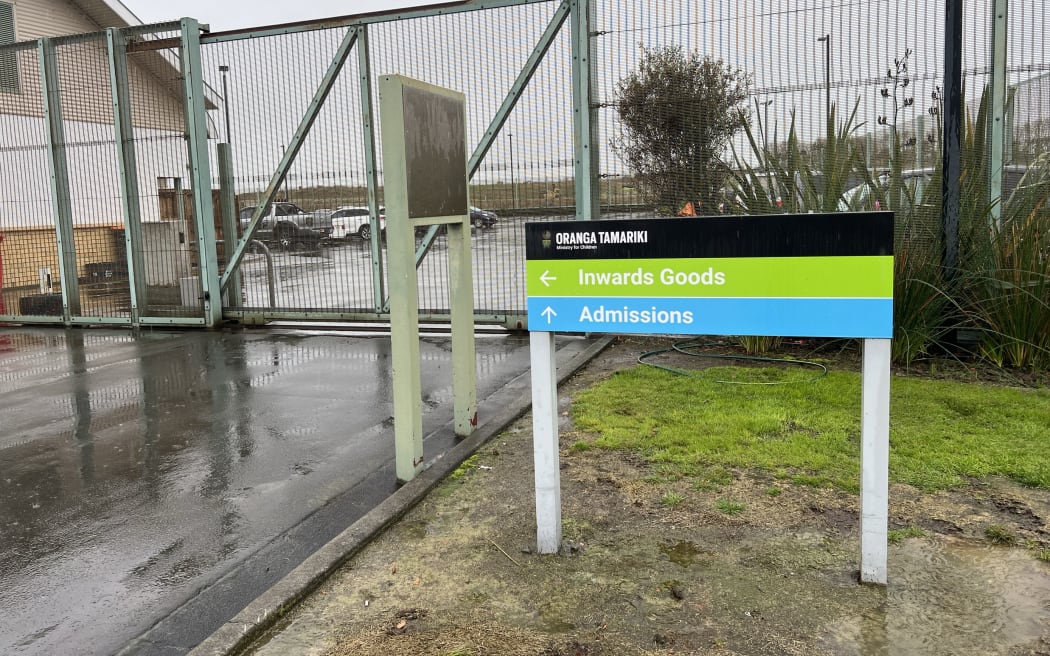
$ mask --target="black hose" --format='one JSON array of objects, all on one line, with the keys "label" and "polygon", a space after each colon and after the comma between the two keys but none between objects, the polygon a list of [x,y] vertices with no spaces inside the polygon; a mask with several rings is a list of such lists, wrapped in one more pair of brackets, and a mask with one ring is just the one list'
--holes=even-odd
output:
[{"label": "black hose", "polygon": [[648,357],[671,352],[678,352],[689,356],[731,360],[790,364],[818,369],[819,373],[812,378],[806,380],[773,382],[754,382],[719,380],[713,380],[712,382],[724,384],[749,385],[774,385],[804,383],[814,382],[827,375],[828,369],[823,365],[812,361],[733,354],[724,354],[697,350],[715,346],[714,343],[699,341],[696,337],[686,340],[676,342],[670,347],[647,352],[640,355],[636,360],[641,364],[677,374],[705,380],[705,377],[688,370],[679,369],[646,361]]}]

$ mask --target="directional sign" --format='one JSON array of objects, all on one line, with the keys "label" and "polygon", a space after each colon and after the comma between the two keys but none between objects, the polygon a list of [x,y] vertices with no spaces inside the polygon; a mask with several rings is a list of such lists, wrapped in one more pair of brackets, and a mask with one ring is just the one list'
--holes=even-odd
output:
[{"label": "directional sign", "polygon": [[892,337],[893,221],[891,212],[866,213],[528,223],[526,229],[528,313],[530,329],[547,331],[670,334],[775,335],[824,337],[887,338]]}]

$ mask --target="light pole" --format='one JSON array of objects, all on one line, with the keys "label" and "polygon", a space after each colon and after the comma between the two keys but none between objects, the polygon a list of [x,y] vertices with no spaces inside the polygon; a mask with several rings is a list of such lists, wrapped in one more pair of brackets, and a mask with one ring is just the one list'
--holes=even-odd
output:
[{"label": "light pole", "polygon": [[513,134],[508,132],[508,142],[510,165],[510,171],[512,190],[512,202],[514,209],[517,209],[518,203],[518,193],[516,181],[516,175],[514,161]]},{"label": "light pole", "polygon": [[825,78],[826,100],[826,116],[828,139],[830,143],[833,130],[831,123],[831,104],[830,81],[830,74],[831,58],[830,49],[831,45],[830,40],[830,34],[826,34],[818,38],[818,42],[824,42],[825,46]]},{"label": "light pole", "polygon": [[222,75],[224,113],[226,130],[226,142],[230,144],[230,135],[231,131],[229,101],[228,95],[227,76],[229,69],[229,65],[220,65],[219,69]]},{"label": "light pole", "polygon": [[774,99],[769,99],[759,104],[764,107],[764,114],[762,131],[763,143],[763,159],[768,160],[768,108],[772,103]]}]

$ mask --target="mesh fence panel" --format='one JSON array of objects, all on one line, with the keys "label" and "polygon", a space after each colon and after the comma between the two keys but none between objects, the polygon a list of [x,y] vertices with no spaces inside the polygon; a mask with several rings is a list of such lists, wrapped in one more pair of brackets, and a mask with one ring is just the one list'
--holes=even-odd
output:
[{"label": "mesh fence panel", "polygon": [[[717,73],[736,74],[747,80],[745,97],[732,108],[744,111],[752,139],[743,129],[714,151],[709,166],[720,160],[726,164],[726,197],[699,209],[704,213],[770,209],[734,206],[732,170],[765,176],[779,168],[794,168],[831,174],[828,170],[851,166],[844,151],[825,161],[828,107],[832,107],[836,134],[845,126],[867,168],[889,168],[889,134],[894,125],[907,142],[918,120],[933,103],[932,96],[943,75],[943,11],[939,3],[911,0],[896,2],[807,2],[786,4],[771,1],[695,3],[688,0],[637,0],[629,4],[599,0],[595,27],[599,69],[597,90],[603,150],[602,174],[610,180],[605,191],[621,203],[657,203],[628,165],[630,154],[646,136],[632,133],[623,118],[624,111],[639,114],[652,125],[678,126],[675,120],[715,125],[728,109],[724,104],[708,103],[687,89],[663,91],[640,106],[626,105],[628,77],[642,66],[646,53],[665,53],[678,47],[686,60],[691,55],[718,63]],[[898,74],[897,62],[906,63],[907,87],[894,88],[886,72]],[[788,163],[790,139],[796,140],[799,162]],[[818,197],[799,199],[803,211],[817,208]],[[681,189],[670,197],[686,201],[691,190]],[[666,66],[653,75],[673,79]],[[676,151],[668,155],[670,165],[678,166]],[[790,205],[791,198],[780,198],[782,205]]]},{"label": "mesh fence panel", "polygon": [[1050,29],[1050,20],[1043,4],[1036,2],[1015,2],[1010,4],[1008,17],[1009,31],[1007,64],[1009,69],[1008,82],[1009,104],[1007,128],[1007,161],[1020,166],[1032,165],[1050,150],[1050,54],[1047,50],[1046,35]]},{"label": "mesh fence panel", "polygon": [[55,235],[52,220],[52,201],[49,184],[46,132],[39,82],[39,58],[35,49],[7,47],[0,52],[3,64],[3,86],[0,90],[0,127],[4,136],[0,151],[0,170],[4,175],[5,192],[0,199],[0,314],[61,315],[61,300],[55,305],[53,293],[61,284]]},{"label": "mesh fence panel", "polygon": [[[562,28],[471,181],[469,194],[473,205],[499,213],[502,219],[492,230],[474,228],[474,253],[475,307],[478,314],[519,314],[525,312],[523,220],[571,211],[574,206],[571,74],[571,45],[567,29]],[[373,71],[378,75],[395,72],[465,93],[466,109],[468,151],[480,143],[489,125],[559,6],[552,2],[373,25]],[[444,241],[441,237],[419,269],[421,308],[441,312],[448,304],[447,257]]]},{"label": "mesh fence panel", "polygon": [[[138,247],[145,292],[144,313],[150,316],[202,317],[200,267],[193,195],[197,193],[212,193],[212,189],[194,190],[189,179],[189,157],[187,148],[182,70],[178,48],[128,52],[128,79],[133,135],[132,147],[137,173],[134,182],[137,186],[141,219],[141,243]],[[176,32],[150,34],[147,41],[179,38]],[[216,198],[215,225],[221,226],[221,208]],[[209,100],[208,105],[213,111],[218,107]]]},{"label": "mesh fence panel", "polygon": [[88,317],[130,317],[130,300],[121,191],[107,46],[104,37],[88,41],[57,45],[56,53],[66,146],[64,150],[68,162],[70,195],[78,271],[81,279],[81,313]]},{"label": "mesh fence panel", "polygon": [[[370,266],[353,266],[369,262],[367,241],[356,239],[338,249],[317,249],[315,243],[300,244],[308,233],[299,229],[331,227],[330,214],[342,206],[364,206],[367,198],[362,152],[361,121],[356,56],[352,56],[346,63],[277,195],[276,220],[265,218],[256,237],[273,251],[277,308],[295,310],[372,307],[368,295],[372,287]],[[206,84],[227,94],[216,128],[217,135],[231,143],[237,212],[249,219],[265,190],[347,30],[329,29],[210,44],[201,47]],[[233,308],[268,309],[269,268],[263,250],[245,256],[241,266],[244,300],[230,299]],[[305,218],[292,216],[300,211],[311,214]]]}]

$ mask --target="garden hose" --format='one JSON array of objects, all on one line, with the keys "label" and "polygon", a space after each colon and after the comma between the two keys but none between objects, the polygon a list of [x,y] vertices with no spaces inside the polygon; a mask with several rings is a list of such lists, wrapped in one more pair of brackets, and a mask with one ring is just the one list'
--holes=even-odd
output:
[{"label": "garden hose", "polygon": [[671,352],[676,352],[695,357],[705,357],[717,359],[789,364],[813,368],[820,371],[813,377],[805,380],[771,382],[715,380],[714,383],[744,385],[778,385],[814,382],[827,375],[828,369],[823,365],[812,361],[733,354],[712,353],[707,351],[697,351],[715,345],[714,343],[698,341],[694,338],[673,343],[670,347],[649,351],[638,356],[637,361],[641,364],[681,375],[702,379],[703,377],[691,371],[645,361],[649,357]]}]

